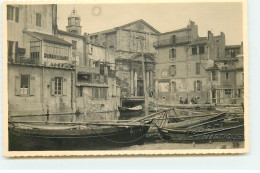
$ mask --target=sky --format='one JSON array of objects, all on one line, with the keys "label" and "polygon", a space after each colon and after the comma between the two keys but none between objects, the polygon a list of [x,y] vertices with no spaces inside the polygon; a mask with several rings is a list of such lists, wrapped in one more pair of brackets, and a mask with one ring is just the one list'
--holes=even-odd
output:
[{"label": "sky", "polygon": [[198,25],[199,36],[203,37],[207,36],[208,29],[218,36],[220,32],[224,32],[226,37],[226,45],[236,44],[240,44],[243,38],[243,22],[242,3],[234,2],[215,3],[211,2],[212,3],[182,3],[138,4],[77,4],[73,5],[71,4],[67,5],[67,4],[58,5],[58,27],[62,30],[66,30],[67,23],[67,18],[73,9],[74,7],[81,18],[82,33],[93,33],[123,25],[140,19],[144,20],[156,29],[162,33],[186,27],[190,19]]}]

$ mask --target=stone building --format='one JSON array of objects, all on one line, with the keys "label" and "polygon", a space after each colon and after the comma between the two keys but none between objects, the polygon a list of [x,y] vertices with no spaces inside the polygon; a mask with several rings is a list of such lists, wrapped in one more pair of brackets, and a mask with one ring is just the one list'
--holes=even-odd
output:
[{"label": "stone building", "polygon": [[211,90],[212,94],[212,103],[219,104],[238,104],[243,103],[244,87],[244,83],[243,60],[243,43],[240,45],[231,45],[225,46],[225,55],[222,57],[214,61],[214,67],[209,68],[208,70],[210,71],[212,86]]},{"label": "stone building", "polygon": [[9,116],[46,114],[48,109],[50,113],[57,114],[73,111],[74,107],[73,101],[74,97],[73,93],[75,80],[74,75],[75,66],[72,61],[71,54],[71,43],[57,37],[57,5],[48,4],[50,5],[7,5],[7,44],[8,48],[7,52],[8,60],[8,94]]},{"label": "stone building", "polygon": [[147,90],[148,94],[152,95],[154,88],[155,65],[156,51],[153,46],[153,42],[157,41],[157,36],[159,32],[143,20],[138,20],[133,22],[111,29],[103,31],[96,33],[90,34],[90,39],[92,43],[104,46],[107,52],[106,56],[109,63],[109,68],[116,71],[117,84],[121,87],[121,97],[124,106],[135,106],[132,104],[139,104],[144,101],[144,88],[142,68],[142,61],[144,58],[145,64],[145,74]]},{"label": "stone building", "polygon": [[208,37],[199,37],[198,32],[198,26],[191,20],[187,26],[187,27],[169,32],[158,34],[158,40],[153,44],[158,52],[158,55],[156,67],[156,96],[159,103],[164,104],[166,103],[171,104],[187,103],[185,104],[196,103],[204,104],[210,102],[211,95],[210,90],[210,80],[207,68],[212,66],[214,64],[214,60],[224,56],[225,50],[225,37],[224,32],[217,36],[214,36],[209,30]]},{"label": "stone building", "polygon": [[67,31],[58,30],[58,36],[63,39],[72,44],[72,57],[76,64],[76,69],[75,78],[76,80],[74,93],[75,95],[75,101],[76,109],[85,114],[84,118],[91,119],[113,119],[117,118],[118,114],[118,108],[117,108],[120,104],[120,95],[116,93],[119,92],[120,88],[116,86],[116,81],[114,76],[109,75],[108,63],[112,61],[107,61],[106,54],[106,49],[101,45],[90,42],[89,36],[87,33],[81,34],[81,30],[80,17],[75,9],[74,9],[68,17],[68,26],[66,27]]}]

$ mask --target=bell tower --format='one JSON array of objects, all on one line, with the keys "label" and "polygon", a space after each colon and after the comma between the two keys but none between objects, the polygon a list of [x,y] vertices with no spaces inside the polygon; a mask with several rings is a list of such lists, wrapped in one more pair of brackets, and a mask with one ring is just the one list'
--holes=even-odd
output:
[{"label": "bell tower", "polygon": [[81,20],[79,15],[78,15],[76,10],[74,8],[71,13],[68,17],[68,26],[66,26],[67,32],[73,33],[74,34],[81,35],[81,27],[83,26],[80,26],[80,20]]}]

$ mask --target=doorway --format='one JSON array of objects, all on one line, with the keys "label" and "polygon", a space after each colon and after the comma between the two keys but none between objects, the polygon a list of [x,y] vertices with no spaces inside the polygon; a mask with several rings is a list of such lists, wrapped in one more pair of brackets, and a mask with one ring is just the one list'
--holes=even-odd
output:
[{"label": "doorway", "polygon": [[143,80],[137,80],[137,96],[144,96],[144,89],[143,84]]}]

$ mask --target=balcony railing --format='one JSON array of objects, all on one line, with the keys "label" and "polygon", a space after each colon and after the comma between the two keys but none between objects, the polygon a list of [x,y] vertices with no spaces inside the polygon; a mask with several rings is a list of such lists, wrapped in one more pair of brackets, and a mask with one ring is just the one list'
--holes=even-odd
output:
[{"label": "balcony railing", "polygon": [[82,67],[77,67],[77,71],[83,73],[90,73],[99,74],[100,72],[100,68],[96,67],[84,66],[80,66]]},{"label": "balcony railing", "polygon": [[188,43],[190,42],[190,37],[186,36],[182,36],[184,37],[174,37],[170,39],[160,40],[157,41],[153,43],[153,46],[156,47],[173,46],[177,44]]},{"label": "balcony railing", "polygon": [[39,58],[30,58],[15,56],[8,56],[8,61],[9,63],[20,64],[36,65],[39,65]]}]

